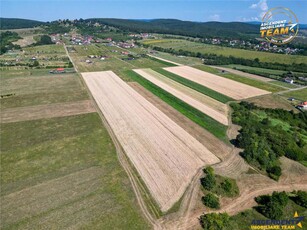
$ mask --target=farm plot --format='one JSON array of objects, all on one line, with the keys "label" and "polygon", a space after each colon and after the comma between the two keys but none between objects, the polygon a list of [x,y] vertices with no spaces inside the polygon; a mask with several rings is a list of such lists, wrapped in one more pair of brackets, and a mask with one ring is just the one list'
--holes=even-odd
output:
[{"label": "farm plot", "polygon": [[251,97],[259,96],[260,95],[269,94],[270,92],[263,90],[250,86],[228,79],[206,72],[187,66],[179,66],[177,67],[169,67],[164,69],[168,71],[190,80],[198,83],[214,90],[235,99],[239,100]]},{"label": "farm plot", "polygon": [[136,69],[135,72],[139,74],[146,79],[150,81],[159,87],[163,89],[185,102],[209,116],[221,123],[221,124],[228,125],[227,110],[227,106],[224,104],[215,100],[196,91],[190,88],[180,84],[150,69]]},{"label": "farm plot", "polygon": [[[80,101],[88,99],[88,95],[77,74],[62,74],[52,75],[45,69],[44,71],[40,70],[10,71],[5,71],[0,77],[1,82],[0,87],[0,95],[4,97],[0,99],[2,109],[31,106],[47,104],[67,102]],[[4,95],[12,95],[8,97]]]},{"label": "farm plot", "polygon": [[83,101],[60,103],[49,104],[45,105],[41,105],[4,109],[0,113],[0,123],[7,123],[21,121],[34,120],[38,119],[60,117],[76,115],[90,113],[95,112],[95,109],[90,100],[83,100]]},{"label": "farm plot", "polygon": [[180,50],[194,52],[196,53],[199,52],[202,54],[213,54],[227,56],[233,56],[239,58],[244,58],[253,60],[258,57],[261,62],[271,62],[269,63],[275,62],[287,64],[298,63],[306,63],[307,57],[300,55],[288,55],[273,53],[263,52],[259,51],[247,50],[235,48],[225,47],[197,42],[189,41],[181,39],[162,39],[160,40],[143,40],[141,43],[146,44],[153,46],[165,48],[171,48],[177,51]]},{"label": "farm plot", "polygon": [[183,129],[134,90],[111,71],[101,72],[82,73],[83,77],[98,105],[129,158],[147,186],[153,197],[159,205],[162,211],[168,210],[181,197],[192,178],[203,165],[218,163],[219,159]]},{"label": "farm plot", "polygon": [[150,229],[141,212],[128,177],[117,158],[115,147],[106,129],[102,126],[100,116],[96,113],[87,114],[1,124],[0,135],[1,135],[0,156],[1,163],[0,172],[1,189],[0,194],[1,205],[0,220],[0,229],[137,229]]}]

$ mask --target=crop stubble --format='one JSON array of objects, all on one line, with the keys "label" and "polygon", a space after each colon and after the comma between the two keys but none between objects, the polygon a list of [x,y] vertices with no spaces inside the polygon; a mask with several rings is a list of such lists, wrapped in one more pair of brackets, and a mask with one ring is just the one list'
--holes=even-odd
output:
[{"label": "crop stubble", "polygon": [[83,73],[81,73],[95,100],[125,151],[127,155],[142,178],[152,195],[159,205],[162,211],[168,210],[182,195],[193,177],[202,166],[216,163],[220,160],[204,146],[168,117],[140,95],[111,71]]},{"label": "crop stubble", "polygon": [[237,100],[241,100],[247,98],[258,96],[271,93],[270,92],[260,89],[241,83],[225,78],[206,72],[187,66],[180,66],[176,67],[168,67],[163,69],[173,73],[207,87],[218,92]]},{"label": "crop stubble", "polygon": [[213,99],[194,90],[181,84],[174,81],[152,70],[148,69],[135,69],[134,71],[139,74],[146,79],[175,96],[181,100],[185,102],[207,115],[221,123],[221,124],[228,125],[228,120],[227,116],[228,110],[226,105]]}]

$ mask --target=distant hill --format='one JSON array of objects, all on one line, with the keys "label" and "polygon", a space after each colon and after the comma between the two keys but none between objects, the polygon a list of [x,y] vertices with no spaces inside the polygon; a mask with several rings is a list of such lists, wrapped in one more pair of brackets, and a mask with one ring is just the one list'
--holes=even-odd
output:
[{"label": "distant hill", "polygon": [[120,19],[108,19],[100,18],[102,19],[93,18],[91,19],[86,19],[86,21],[91,21],[98,22],[112,26],[120,28],[120,29],[132,32],[140,32],[161,33],[165,33],[197,37],[215,37],[215,36],[231,38],[240,38],[238,37],[246,38],[259,33],[259,27],[260,26],[241,22],[198,22],[184,21],[173,19],[166,19],[142,20]]},{"label": "distant hill", "polygon": [[32,28],[41,25],[46,23],[44,22],[38,21],[26,19],[10,18],[0,18],[0,28],[1,30],[12,29],[30,28]]}]

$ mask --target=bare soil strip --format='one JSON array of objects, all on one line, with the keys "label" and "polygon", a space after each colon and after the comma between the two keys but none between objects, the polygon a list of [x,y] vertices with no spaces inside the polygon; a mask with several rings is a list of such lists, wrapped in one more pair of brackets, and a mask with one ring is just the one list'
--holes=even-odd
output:
[{"label": "bare soil strip", "polygon": [[219,162],[218,158],[199,142],[134,90],[111,71],[101,72],[81,73],[99,107],[115,134],[129,158],[141,176],[152,195],[160,206],[162,211],[168,210],[183,194],[193,177],[202,166]]},{"label": "bare soil strip", "polygon": [[1,123],[8,123],[22,121],[41,119],[45,118],[49,118],[69,116],[89,113],[96,112],[96,111],[90,100],[85,100],[83,101],[72,102],[64,103],[59,103],[46,105],[42,105],[25,107],[19,107],[15,108],[3,109],[0,114],[1,118]]},{"label": "bare soil strip", "polygon": [[19,40],[15,42],[12,43],[14,44],[22,46],[20,47],[25,47],[30,45],[36,42],[34,39],[34,36],[32,35],[28,36],[26,36]]},{"label": "bare soil strip", "polygon": [[187,66],[179,66],[175,67],[168,67],[163,69],[195,82],[223,94],[228,96],[237,100],[245,99],[246,98],[253,97],[266,94],[270,94],[270,92],[263,90],[241,83],[225,78],[206,72]]},{"label": "bare soil strip", "polygon": [[185,102],[207,115],[224,125],[228,126],[228,120],[227,116],[228,112],[227,105],[217,101],[194,90],[190,88],[176,82],[150,69],[135,69],[134,71],[139,74],[143,77],[159,87],[165,90],[181,100]]},{"label": "bare soil strip", "polygon": [[254,74],[247,73],[242,71],[237,70],[225,67],[215,66],[211,66],[219,70],[223,70],[227,72],[235,74],[241,76],[257,80],[265,82],[269,82],[273,80],[272,79],[264,77]]},{"label": "bare soil strip", "polygon": [[163,58],[148,54],[147,55],[147,56],[160,60],[173,64],[178,66],[182,66],[182,64],[177,63]]}]

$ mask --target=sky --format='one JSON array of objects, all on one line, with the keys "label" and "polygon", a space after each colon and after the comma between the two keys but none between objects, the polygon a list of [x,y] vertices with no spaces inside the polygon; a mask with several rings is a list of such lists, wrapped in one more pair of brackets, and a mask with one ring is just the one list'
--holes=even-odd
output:
[{"label": "sky", "polygon": [[295,13],[300,23],[307,23],[307,0],[220,0],[126,0],[30,0],[0,0],[0,9],[1,17],[12,18],[21,18],[38,20],[43,21],[51,21],[59,19],[114,18],[137,19],[145,19],[170,18],[183,20],[204,22],[209,21],[220,21],[224,22],[235,21],[261,21],[262,17],[268,9],[275,7],[288,7]]}]

